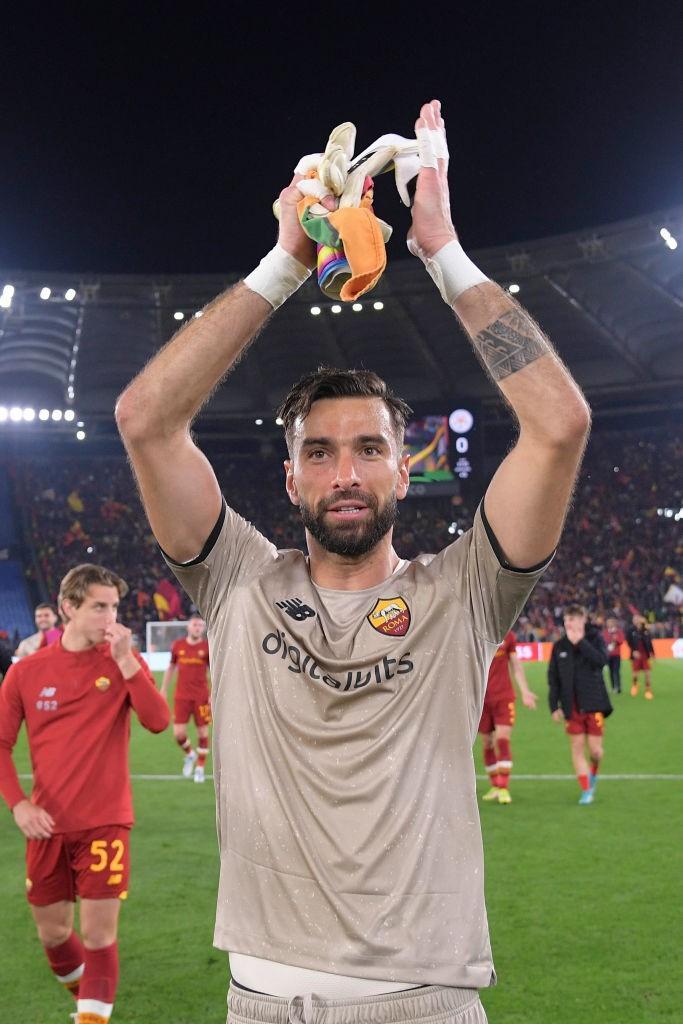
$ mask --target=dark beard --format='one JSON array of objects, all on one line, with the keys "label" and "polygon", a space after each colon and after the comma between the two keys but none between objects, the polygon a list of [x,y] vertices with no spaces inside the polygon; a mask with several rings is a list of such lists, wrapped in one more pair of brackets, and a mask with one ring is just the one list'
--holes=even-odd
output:
[{"label": "dark beard", "polygon": [[[322,547],[330,553],[351,558],[358,558],[370,552],[395,524],[398,516],[398,508],[395,492],[391,495],[380,510],[377,501],[372,495],[358,492],[345,492],[321,501],[315,511],[301,500],[299,506],[304,526]],[[371,515],[365,522],[353,522],[328,525],[325,519],[325,514],[330,506],[338,502],[357,500],[369,509]]]}]

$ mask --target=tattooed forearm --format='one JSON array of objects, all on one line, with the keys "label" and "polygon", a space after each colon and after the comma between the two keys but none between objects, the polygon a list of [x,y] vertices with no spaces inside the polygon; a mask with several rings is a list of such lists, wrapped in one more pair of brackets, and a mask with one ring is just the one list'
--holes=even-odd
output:
[{"label": "tattooed forearm", "polygon": [[487,370],[495,381],[500,381],[523,368],[551,350],[541,331],[522,310],[515,308],[504,312],[500,318],[474,336],[473,342],[476,351]]}]

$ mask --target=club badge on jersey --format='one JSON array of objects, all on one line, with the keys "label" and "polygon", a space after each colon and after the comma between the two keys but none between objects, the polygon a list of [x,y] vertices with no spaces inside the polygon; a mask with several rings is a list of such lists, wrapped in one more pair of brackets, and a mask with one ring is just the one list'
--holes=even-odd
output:
[{"label": "club badge on jersey", "polygon": [[402,597],[379,598],[374,607],[367,617],[369,623],[376,631],[384,635],[396,637],[404,637],[408,631],[411,621],[410,609]]}]

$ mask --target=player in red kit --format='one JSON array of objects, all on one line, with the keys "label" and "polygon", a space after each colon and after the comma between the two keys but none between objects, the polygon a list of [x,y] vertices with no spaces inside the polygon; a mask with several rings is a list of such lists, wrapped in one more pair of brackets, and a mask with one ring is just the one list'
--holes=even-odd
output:
[{"label": "player in red kit", "polygon": [[[209,665],[209,653],[208,642],[205,636],[205,624],[200,615],[192,615],[188,621],[186,638],[175,641],[172,646],[170,663],[164,675],[160,691],[165,698],[171,681],[177,671],[177,682],[174,698],[174,738],[184,752],[183,775],[187,778],[193,776],[195,783],[203,783],[205,779],[205,764],[209,748],[209,728],[211,721],[210,699],[207,677]],[[188,723],[192,716],[196,723],[198,740],[197,751],[193,750],[188,734]]]},{"label": "player in red kit", "polygon": [[[135,711],[142,725],[152,732],[162,732],[169,723],[168,708],[146,666],[131,648],[131,631],[116,621],[119,600],[128,591],[123,579],[101,566],[85,564],[73,568],[60,584],[59,607],[66,626],[60,641],[11,666],[0,691],[0,792],[12,811],[16,824],[27,838],[26,887],[38,933],[55,976],[77,998],[76,1024],[106,1024],[111,1015],[118,978],[117,928],[120,903],[127,895],[129,876],[129,837],[133,816],[128,757],[131,709]],[[33,787],[30,799],[22,790],[11,755],[23,721],[26,725],[33,769]],[[80,899],[80,934],[74,930],[74,903]]]},{"label": "player in red kit", "polygon": [[515,695],[511,675],[513,675],[519,689],[524,706],[534,710],[536,706],[536,695],[529,689],[521,663],[516,653],[516,639],[510,630],[498,648],[491,663],[482,714],[478,730],[482,737],[482,747],[485,766],[491,782],[491,787],[482,799],[503,804],[511,803],[509,784],[512,766],[511,734],[515,719]]},{"label": "player in red kit", "polygon": [[653,693],[651,685],[651,663],[654,659],[654,646],[644,616],[635,613],[632,618],[632,624],[627,631],[626,639],[631,651],[632,677],[631,696],[636,697],[639,691],[639,677],[642,671],[645,684],[644,697],[650,701],[653,697]]}]

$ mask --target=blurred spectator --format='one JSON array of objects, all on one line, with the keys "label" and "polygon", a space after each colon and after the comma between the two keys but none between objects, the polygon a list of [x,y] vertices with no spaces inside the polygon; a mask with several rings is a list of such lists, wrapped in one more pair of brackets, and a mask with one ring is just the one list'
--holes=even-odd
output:
[{"label": "blurred spectator", "polygon": [[21,658],[33,653],[40,648],[58,640],[61,633],[58,616],[54,607],[47,603],[40,603],[35,607],[34,619],[38,631],[20,642],[16,648],[15,653],[16,657]]}]

